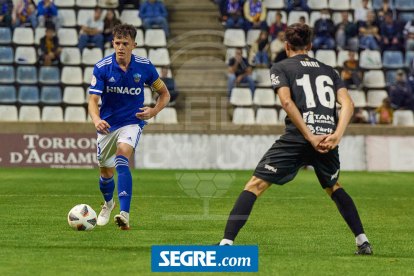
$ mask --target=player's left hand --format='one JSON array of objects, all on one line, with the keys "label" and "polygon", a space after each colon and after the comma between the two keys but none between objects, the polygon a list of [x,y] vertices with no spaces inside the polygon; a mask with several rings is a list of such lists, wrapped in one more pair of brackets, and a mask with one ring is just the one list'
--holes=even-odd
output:
[{"label": "player's left hand", "polygon": [[334,134],[328,136],[325,140],[321,141],[320,146],[328,150],[332,150],[337,147],[340,141],[341,141],[341,137],[338,135],[334,133]]},{"label": "player's left hand", "polygon": [[153,108],[148,107],[144,107],[139,109],[143,111],[144,112],[138,113],[136,113],[136,117],[142,120],[148,120],[150,119],[156,115],[156,113]]}]

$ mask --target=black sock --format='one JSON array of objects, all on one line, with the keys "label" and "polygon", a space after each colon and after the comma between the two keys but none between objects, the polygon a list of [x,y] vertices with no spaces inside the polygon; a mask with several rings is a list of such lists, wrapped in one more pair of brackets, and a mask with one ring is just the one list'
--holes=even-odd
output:
[{"label": "black sock", "polygon": [[343,188],[341,188],[334,191],[331,196],[332,199],[336,204],[340,213],[356,237],[360,234],[364,234],[364,231],[358,212],[354,203],[351,197],[347,194]]},{"label": "black sock", "polygon": [[224,239],[234,240],[239,232],[246,222],[250,214],[257,197],[254,193],[250,192],[251,191],[244,190],[240,195],[235,204],[230,214],[225,230]]}]

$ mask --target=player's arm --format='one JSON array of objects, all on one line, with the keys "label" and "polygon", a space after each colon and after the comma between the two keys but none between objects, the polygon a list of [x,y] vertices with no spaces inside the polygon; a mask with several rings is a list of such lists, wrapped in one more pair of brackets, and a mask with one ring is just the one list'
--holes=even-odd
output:
[{"label": "player's arm", "polygon": [[155,116],[169,103],[170,99],[170,94],[166,86],[163,81],[159,78],[150,86],[156,91],[156,92],[159,96],[156,104],[154,108],[147,107],[139,108],[144,112],[136,113],[137,118],[141,119],[142,120],[148,120]]},{"label": "player's arm", "polygon": [[328,152],[328,150],[321,147],[320,144],[324,139],[328,137],[328,135],[314,135],[309,129],[305,123],[301,114],[295,104],[291,98],[291,93],[289,87],[283,86],[285,87],[280,87],[277,91],[282,104],[282,107],[286,112],[290,119],[300,131],[302,133],[306,140],[308,140],[316,150],[322,153]]},{"label": "player's arm", "polygon": [[98,107],[100,97],[103,92],[105,84],[101,76],[101,73],[95,65],[92,78],[91,85],[89,91],[89,98],[88,111],[91,118],[94,123],[97,130],[101,133],[108,134],[110,126],[105,120],[101,120],[99,106]]}]

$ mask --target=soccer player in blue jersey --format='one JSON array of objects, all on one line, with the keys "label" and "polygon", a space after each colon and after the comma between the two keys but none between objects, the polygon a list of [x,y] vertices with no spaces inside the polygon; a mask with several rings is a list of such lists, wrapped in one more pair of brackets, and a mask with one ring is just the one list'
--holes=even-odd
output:
[{"label": "soccer player in blue jersey", "polygon": [[[115,50],[114,54],[105,58],[95,65],[89,93],[89,113],[98,132],[98,143],[97,156],[100,168],[100,177],[99,181],[100,189],[105,199],[105,203],[99,215],[97,224],[103,226],[109,222],[110,215],[115,206],[113,195],[115,184],[113,176],[116,168],[118,175],[117,185],[121,213],[114,217],[115,223],[123,230],[129,230],[129,217],[132,189],[132,179],[129,167],[129,158],[136,149],[143,127],[147,124],[145,121],[155,116],[166,106],[170,99],[170,93],[160,78],[153,64],[147,59],[132,54],[132,50],[136,47],[135,39],[137,30],[131,25],[123,24],[115,27],[113,31],[113,39],[112,43]],[[155,108],[143,107],[144,97],[144,84],[151,86],[159,95]],[[102,105],[99,110],[98,103],[101,97]]]}]

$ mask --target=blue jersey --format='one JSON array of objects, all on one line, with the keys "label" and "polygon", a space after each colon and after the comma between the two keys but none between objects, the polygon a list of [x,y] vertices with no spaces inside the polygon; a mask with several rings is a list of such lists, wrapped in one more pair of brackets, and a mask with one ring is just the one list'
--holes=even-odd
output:
[{"label": "blue jersey", "polygon": [[100,95],[102,100],[102,105],[100,109],[100,118],[105,121],[111,126],[108,131],[112,131],[127,125],[136,124],[147,124],[146,122],[137,118],[135,113],[143,112],[139,109],[143,107],[144,99],[144,84],[151,85],[160,78],[153,64],[147,59],[132,54],[130,68],[125,72],[121,69],[117,63],[115,55],[114,54],[103,59],[95,65],[91,85],[89,91],[90,94]]}]

